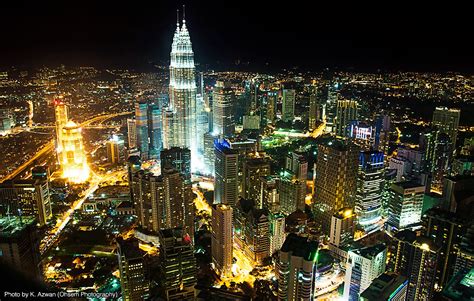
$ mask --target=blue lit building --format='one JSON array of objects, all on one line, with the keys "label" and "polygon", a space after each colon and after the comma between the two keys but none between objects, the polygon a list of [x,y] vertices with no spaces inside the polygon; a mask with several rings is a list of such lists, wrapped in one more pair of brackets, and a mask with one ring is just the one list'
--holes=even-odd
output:
[{"label": "blue lit building", "polygon": [[367,232],[371,232],[382,228],[381,220],[382,200],[382,196],[385,178],[384,177],[384,156],[383,152],[377,151],[364,151],[359,154],[359,168],[357,182],[356,202],[355,211],[356,212],[359,225]]}]

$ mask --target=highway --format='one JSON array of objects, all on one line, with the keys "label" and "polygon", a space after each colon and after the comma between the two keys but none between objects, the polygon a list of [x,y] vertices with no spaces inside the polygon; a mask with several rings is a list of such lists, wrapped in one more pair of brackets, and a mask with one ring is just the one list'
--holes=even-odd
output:
[{"label": "highway", "polygon": [[[47,154],[53,151],[55,146],[54,140],[49,142],[42,148],[31,158],[27,161],[22,164],[18,167],[11,173],[7,176],[2,179],[2,182],[8,180],[13,179],[25,170],[29,166],[33,164],[38,159],[42,156]],[[120,112],[122,113],[117,113],[102,115],[97,116],[85,121],[80,124],[81,127],[87,127],[93,123],[98,122],[102,123],[106,120],[119,116],[128,115],[134,112]]]}]

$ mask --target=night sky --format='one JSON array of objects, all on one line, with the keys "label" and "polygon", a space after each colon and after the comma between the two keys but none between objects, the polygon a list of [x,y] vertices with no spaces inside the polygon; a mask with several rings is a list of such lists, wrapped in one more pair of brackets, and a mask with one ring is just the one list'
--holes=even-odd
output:
[{"label": "night sky", "polygon": [[[236,68],[254,70],[265,68],[274,70],[296,66],[311,70],[319,70],[326,67],[335,67],[347,70],[368,71],[383,70],[456,71],[472,73],[474,69],[473,61],[472,26],[469,21],[469,8],[436,7],[435,1],[425,6],[393,1],[382,6],[381,2],[348,5],[344,2],[322,5],[317,1],[287,1],[283,4],[263,4],[258,1],[164,1],[157,0],[146,2],[136,0],[127,2],[113,1],[101,1],[99,5],[91,1],[16,1],[0,9],[1,24],[0,45],[0,66],[5,67],[15,65],[26,67],[63,64],[70,65],[86,65],[140,68],[150,66],[149,62],[167,62],[176,21],[176,9],[186,3],[186,17],[197,62],[219,69]],[[236,66],[236,60],[240,60],[240,65]]]}]

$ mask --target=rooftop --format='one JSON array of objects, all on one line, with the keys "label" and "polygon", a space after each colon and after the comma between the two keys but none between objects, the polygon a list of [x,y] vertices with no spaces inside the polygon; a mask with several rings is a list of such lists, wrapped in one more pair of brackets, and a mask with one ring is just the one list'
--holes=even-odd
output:
[{"label": "rooftop", "polygon": [[281,249],[281,252],[287,252],[285,253],[291,252],[292,256],[301,257],[308,261],[312,261],[316,260],[318,251],[318,243],[315,241],[310,241],[305,237],[298,236],[294,233],[290,233],[287,237]]},{"label": "rooftop", "polygon": [[361,248],[360,249],[352,250],[351,252],[361,256],[368,259],[372,259],[385,250],[386,250],[386,248],[385,244],[378,244],[373,246]]}]

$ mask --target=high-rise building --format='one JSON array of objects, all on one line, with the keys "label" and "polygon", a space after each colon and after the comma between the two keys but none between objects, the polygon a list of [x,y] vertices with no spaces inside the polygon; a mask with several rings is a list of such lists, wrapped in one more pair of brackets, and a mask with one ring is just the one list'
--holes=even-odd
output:
[{"label": "high-rise building", "polygon": [[0,184],[0,205],[1,215],[6,216],[11,215],[15,216],[34,217],[41,226],[45,225],[52,216],[49,185],[47,181],[34,179],[25,179],[23,180],[9,180]]},{"label": "high-rise building", "polygon": [[392,273],[385,272],[377,278],[373,280],[372,284],[360,295],[360,301],[405,301],[406,297],[408,281],[406,277]]},{"label": "high-rise building", "polygon": [[332,139],[318,145],[318,151],[315,169],[315,178],[314,182],[315,188],[313,200],[313,210],[316,216],[318,216],[321,223],[327,234],[329,234],[329,228],[332,215],[341,208],[346,207],[352,207],[355,201],[358,166],[359,147],[352,143],[337,139]]},{"label": "high-rise building", "polygon": [[233,243],[233,226],[232,219],[233,211],[231,207],[224,204],[217,204],[212,206],[212,234],[211,241],[212,261],[217,271],[221,277],[232,277]]},{"label": "high-rise building", "polygon": [[436,280],[436,286],[439,288],[443,288],[454,274],[454,271],[456,259],[463,235],[464,236],[467,229],[467,221],[459,218],[456,214],[437,208],[432,208],[425,213],[423,217],[423,226],[424,235],[431,238],[435,244],[441,246],[441,251],[439,255]]},{"label": "high-rise building", "polygon": [[192,154],[197,153],[197,140],[196,95],[197,89],[195,77],[195,72],[194,55],[189,33],[186,25],[186,21],[183,15],[183,19],[181,27],[178,19],[176,30],[173,39],[171,50],[169,97],[170,98],[168,111],[172,114],[167,116],[171,118],[172,122],[165,122],[164,131],[168,133],[164,138],[169,139],[164,144],[167,149],[175,146],[190,149]]},{"label": "high-rise building", "polygon": [[171,148],[162,150],[160,155],[161,163],[161,168],[173,168],[179,172],[184,176],[186,180],[191,181],[191,152],[189,149],[176,147]]},{"label": "high-rise building", "polygon": [[156,176],[151,173],[143,171],[136,172],[132,177],[132,197],[138,219],[138,224],[145,229],[156,233],[163,228],[181,227],[186,231],[192,235],[194,230],[194,211],[192,199],[190,191],[190,184],[186,183],[184,177],[177,171],[173,169],[163,168],[161,176]]},{"label": "high-rise building", "polygon": [[278,91],[269,91],[267,95],[267,104],[266,115],[267,123],[274,123],[276,114],[276,108],[278,100]]},{"label": "high-rise building", "polygon": [[358,113],[358,105],[357,101],[351,100],[338,100],[336,109],[335,128],[335,132],[337,136],[346,137],[349,131],[348,127],[349,127],[351,121],[357,120],[358,116],[357,111]]},{"label": "high-rise building", "polygon": [[407,292],[407,300],[432,300],[433,294],[435,290],[436,274],[438,259],[440,251],[440,248],[429,239],[424,237],[418,237],[412,244],[412,253],[411,260],[409,263],[409,280]]},{"label": "high-rise building", "polygon": [[63,99],[55,99],[54,102],[55,111],[56,133],[56,147],[59,155],[60,152],[61,154],[62,148],[62,133],[63,127],[67,124],[69,119],[68,108],[62,100]]},{"label": "high-rise building", "polygon": [[234,240],[236,244],[255,265],[262,265],[265,259],[270,256],[270,222],[268,209],[258,209],[254,201],[240,198],[235,210],[235,223]]},{"label": "high-rise building", "polygon": [[459,245],[457,254],[454,269],[454,275],[464,271],[468,271],[474,268],[474,224],[471,224],[466,230],[464,234],[461,239]]},{"label": "high-rise building", "polygon": [[244,160],[243,173],[243,177],[244,181],[243,186],[244,198],[248,199],[252,199],[259,203],[261,196],[261,177],[269,176],[271,172],[270,167],[270,162],[269,158],[257,156],[258,157],[248,157]]},{"label": "high-rise building", "polygon": [[40,236],[37,231],[35,217],[28,217],[4,216],[0,218],[0,261],[7,264],[34,279],[39,281],[43,281],[39,246],[40,244]]},{"label": "high-rise building", "polygon": [[108,163],[115,164],[119,164],[123,163],[125,154],[124,153],[124,140],[120,137],[116,135],[115,135],[106,143],[107,155],[107,159]]},{"label": "high-rise building", "polygon": [[210,132],[206,132],[204,135],[204,161],[205,169],[203,172],[206,174],[214,174],[215,153],[214,148],[214,140],[218,137],[216,137]]},{"label": "high-rise building", "polygon": [[451,137],[447,133],[437,130],[432,132],[428,140],[428,147],[426,153],[426,162],[432,175],[431,190],[441,193],[443,190],[443,184],[445,176],[449,175],[454,148]]},{"label": "high-rise building", "polygon": [[296,95],[296,91],[293,89],[283,89],[282,98],[282,117],[281,119],[286,122],[291,122],[294,120],[295,116],[295,109]]},{"label": "high-rise building", "polygon": [[148,116],[148,100],[142,100],[135,103],[135,111],[136,135],[137,139],[136,141],[137,147],[140,152],[141,159],[147,160],[149,157],[149,130],[148,125],[149,127]]},{"label": "high-rise building", "polygon": [[461,111],[458,109],[449,109],[445,107],[436,107],[433,113],[432,126],[441,132],[448,135],[452,145],[455,147],[457,138],[457,135]]},{"label": "high-rise building", "polygon": [[306,301],[313,300],[314,294],[315,269],[318,253],[318,243],[315,241],[308,241],[307,238],[298,236],[291,232],[286,238],[275,264],[275,273],[277,277],[278,285],[278,300],[302,300]]},{"label": "high-rise building", "polygon": [[149,134],[148,132],[149,140],[149,157],[152,159],[158,159],[163,146],[162,139],[162,113],[159,105],[153,103],[148,105],[148,126]]},{"label": "high-rise building", "polygon": [[224,140],[215,140],[215,186],[214,195],[215,203],[230,205],[234,210],[237,203],[238,197],[238,152],[229,148],[229,144]]},{"label": "high-rise building", "polygon": [[134,119],[127,119],[127,125],[128,145],[128,149],[133,149],[137,147],[137,131],[136,120]]},{"label": "high-rise building", "polygon": [[344,300],[355,301],[359,300],[360,294],[369,287],[373,280],[375,279],[385,272],[387,253],[387,247],[383,244],[378,244],[373,246],[349,251],[348,254],[348,260],[346,270],[344,292]]},{"label": "high-rise building", "polygon": [[61,157],[60,162],[63,174],[63,177],[74,183],[81,183],[88,179],[90,171],[88,166],[83,143],[82,131],[81,127],[72,121],[68,121],[66,125],[62,127],[61,140]]},{"label": "high-rise building", "polygon": [[265,208],[273,213],[280,211],[280,206],[278,186],[279,179],[275,176],[266,176],[261,179],[261,198],[259,202],[257,202],[257,208]]},{"label": "high-rise building", "polygon": [[234,93],[229,82],[217,81],[213,94],[213,133],[217,135],[221,135],[223,137],[229,137],[234,135],[235,127],[234,107],[235,97]]},{"label": "high-rise building", "polygon": [[418,225],[421,221],[421,217],[423,205],[423,199],[425,190],[425,186],[412,181],[402,182],[392,184],[389,193],[389,207],[388,224],[391,228],[399,231],[405,229]]},{"label": "high-rise building", "polygon": [[347,208],[342,208],[332,216],[331,221],[331,225],[329,239],[330,248],[335,247],[339,248],[340,247],[351,242],[354,237],[355,229],[355,222],[356,216],[353,209],[349,207],[345,207]]},{"label": "high-rise building", "polygon": [[197,266],[191,237],[186,232],[179,228],[173,228],[169,229],[164,229],[159,231],[160,249],[159,257],[160,261],[161,284],[164,289],[164,296],[165,300],[195,300],[195,290]]},{"label": "high-rise building", "polygon": [[313,87],[311,92],[309,101],[310,105],[309,110],[309,121],[308,125],[310,130],[314,130],[316,127],[316,125],[319,120],[318,115],[319,107],[317,91],[316,87]]},{"label": "high-rise building", "polygon": [[289,215],[298,209],[304,211],[305,207],[306,185],[305,181],[300,180],[295,177],[291,172],[285,171],[280,176],[278,180],[278,188],[280,211],[286,215]]},{"label": "high-rise building", "polygon": [[307,177],[308,169],[308,163],[305,157],[302,153],[298,152],[292,152],[287,155],[286,160],[286,170],[287,170],[294,174],[298,179],[302,181],[306,181]]},{"label": "high-rise building", "polygon": [[274,213],[270,212],[270,251],[270,255],[272,255],[281,249],[286,237],[285,226],[285,216],[280,213]]},{"label": "high-rise building", "polygon": [[117,253],[119,265],[120,276],[122,295],[122,299],[125,301],[135,301],[147,299],[149,295],[150,283],[149,279],[148,279],[145,253],[139,249],[139,244],[138,239],[134,238],[125,240],[119,237],[117,240]]},{"label": "high-rise building", "polygon": [[384,187],[384,156],[383,152],[377,151],[366,151],[359,154],[359,169],[357,181],[357,187],[355,207],[355,211],[357,215],[358,224],[361,225],[366,233],[382,228],[381,220],[382,200],[382,194]]}]

